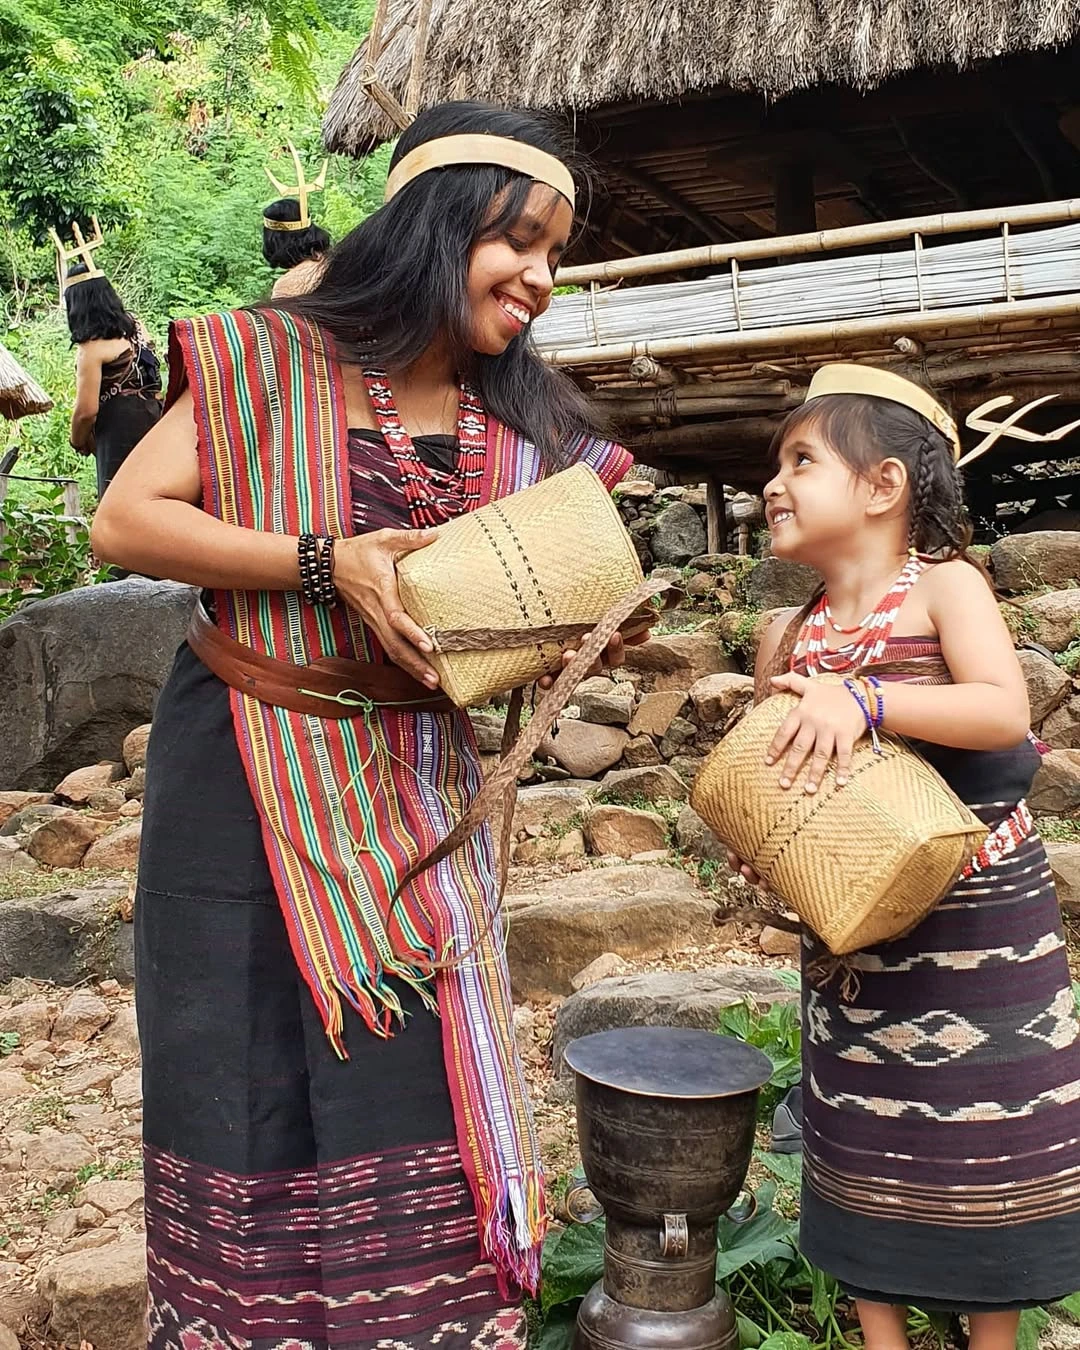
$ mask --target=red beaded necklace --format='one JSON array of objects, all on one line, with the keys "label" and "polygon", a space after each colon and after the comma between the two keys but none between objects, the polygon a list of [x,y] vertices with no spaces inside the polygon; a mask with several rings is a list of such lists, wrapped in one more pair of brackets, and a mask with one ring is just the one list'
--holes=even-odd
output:
[{"label": "red beaded necklace", "polygon": [[[789,667],[794,670],[800,659],[808,674],[812,676],[821,673],[842,673],[863,667],[879,659],[884,651],[905,597],[929,565],[922,557],[912,556],[889,590],[871,613],[857,626],[843,629],[832,619],[827,594],[823,594],[804,622],[792,652]],[[837,632],[848,634],[866,634],[861,642],[852,642],[831,651],[826,644],[825,630],[827,623]]]}]

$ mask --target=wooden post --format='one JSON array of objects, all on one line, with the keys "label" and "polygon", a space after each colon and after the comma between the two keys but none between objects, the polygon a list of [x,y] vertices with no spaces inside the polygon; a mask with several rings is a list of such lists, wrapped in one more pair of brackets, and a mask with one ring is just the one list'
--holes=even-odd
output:
[{"label": "wooden post", "polygon": [[[10,481],[7,474],[0,474],[0,506],[4,502]],[[2,546],[6,535],[6,528],[2,516],[0,516],[0,546]]]},{"label": "wooden post", "polygon": [[65,527],[65,532],[68,542],[72,545],[76,544],[81,512],[80,492],[77,482],[73,480],[65,480],[63,487],[64,514],[72,520]]},{"label": "wooden post", "polygon": [[724,490],[723,483],[710,474],[706,483],[706,503],[707,551],[711,554],[726,552],[727,542]]},{"label": "wooden post", "polygon": [[813,164],[805,158],[777,163],[774,176],[776,235],[811,233],[817,229],[817,215]]}]

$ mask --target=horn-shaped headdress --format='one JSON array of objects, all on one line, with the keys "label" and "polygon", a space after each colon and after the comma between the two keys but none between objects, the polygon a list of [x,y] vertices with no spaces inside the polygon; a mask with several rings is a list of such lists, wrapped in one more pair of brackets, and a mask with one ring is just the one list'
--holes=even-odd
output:
[{"label": "horn-shaped headdress", "polygon": [[[71,227],[74,244],[69,249],[55,229],[50,228],[48,232],[54,244],[57,254],[57,261],[61,295],[73,285],[105,274],[94,262],[93,251],[105,241],[97,218],[95,214],[91,217],[92,233],[89,238],[85,238],[77,221],[72,223]],[[85,264],[87,271],[72,277],[66,275],[68,267],[79,262]]]},{"label": "horn-shaped headdress", "polygon": [[289,187],[278,180],[267,166],[264,171],[281,197],[294,197],[298,199],[300,218],[295,221],[283,221],[271,219],[264,215],[263,222],[267,229],[278,231],[296,231],[307,229],[311,223],[308,205],[308,194],[325,189],[328,160],[324,160],[322,167],[317,177],[312,182],[307,181],[299,154],[291,142],[287,142],[287,147],[292,157],[296,174],[296,186]]}]

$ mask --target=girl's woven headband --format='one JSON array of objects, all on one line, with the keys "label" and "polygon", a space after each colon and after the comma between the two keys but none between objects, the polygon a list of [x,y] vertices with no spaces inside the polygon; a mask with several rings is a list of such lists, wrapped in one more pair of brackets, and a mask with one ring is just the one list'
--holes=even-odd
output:
[{"label": "girl's woven headband", "polygon": [[965,420],[969,429],[985,433],[984,439],[964,456],[956,423],[932,394],[920,386],[893,372],[850,363],[832,363],[818,368],[808,388],[805,401],[828,395],[847,394],[877,397],[908,407],[925,417],[951,444],[957,468],[964,467],[988,451],[1004,436],[1030,443],[1058,441],[1080,426],[1079,420],[1050,432],[1040,433],[1028,430],[1018,425],[1025,413],[1057,396],[1048,395],[1027,403],[999,422],[989,420],[986,414],[1014,403],[1016,399],[1007,395],[995,397],[977,407]]},{"label": "girl's woven headband", "polygon": [[445,136],[422,144],[404,156],[388,176],[384,201],[388,201],[410,181],[429,170],[460,165],[496,165],[518,172],[559,192],[573,208],[575,204],[575,186],[569,170],[555,157],[537,148],[515,139],[480,133]]},{"label": "girl's woven headband", "polygon": [[294,163],[297,181],[295,186],[288,186],[280,182],[267,166],[264,171],[281,197],[297,197],[299,206],[299,219],[294,221],[284,221],[269,218],[264,215],[263,222],[265,228],[272,231],[292,232],[307,229],[311,223],[308,202],[309,194],[324,189],[328,164],[325,160],[316,179],[310,182],[306,180],[302,163],[298,153],[292,143],[288,141],[287,146]]}]

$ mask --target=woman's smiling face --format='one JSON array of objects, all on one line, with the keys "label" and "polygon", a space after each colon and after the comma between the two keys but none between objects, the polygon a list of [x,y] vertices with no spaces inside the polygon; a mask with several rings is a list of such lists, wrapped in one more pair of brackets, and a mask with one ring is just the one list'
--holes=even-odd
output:
[{"label": "woman's smiling face", "polygon": [[573,222],[573,213],[568,201],[553,189],[537,182],[530,191],[520,216],[503,233],[491,238],[483,238],[472,248],[467,277],[467,297],[470,315],[469,345],[478,353],[497,357],[530,323],[548,308],[554,283],[554,273],[565,250]]}]

